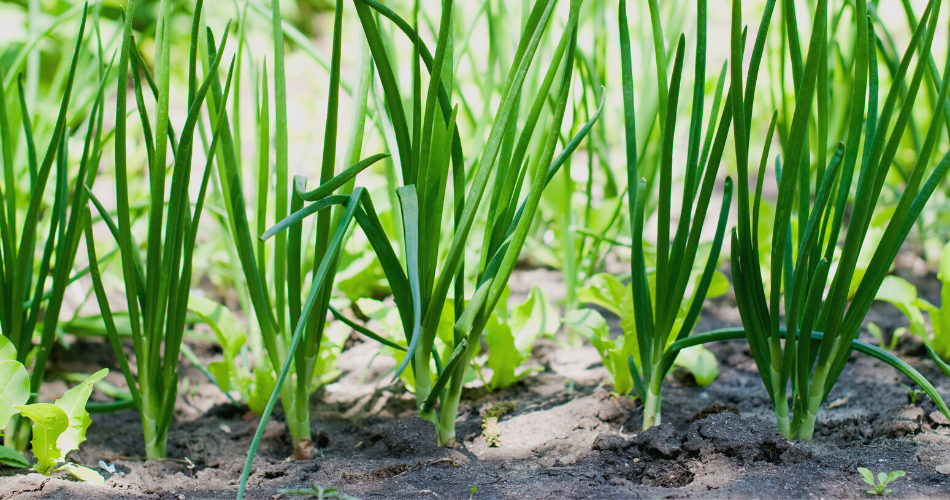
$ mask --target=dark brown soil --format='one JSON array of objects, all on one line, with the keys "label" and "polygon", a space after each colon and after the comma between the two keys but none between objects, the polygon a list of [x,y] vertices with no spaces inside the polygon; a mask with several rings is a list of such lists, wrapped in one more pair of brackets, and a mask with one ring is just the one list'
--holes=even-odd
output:
[{"label": "dark brown soil", "polygon": [[[908,405],[908,379],[876,360],[854,354],[822,411],[813,441],[790,443],[776,433],[771,405],[745,344],[737,340],[709,346],[720,361],[720,376],[706,389],[691,383],[689,377],[668,377],[664,388],[663,425],[641,433],[639,402],[613,395],[601,384],[607,373],[593,347],[567,350],[550,341],[539,341],[533,359],[545,370],[512,388],[490,394],[481,389],[465,390],[457,430],[461,445],[454,449],[436,448],[433,426],[414,417],[414,400],[401,385],[386,385],[393,360],[374,357],[375,345],[355,344],[338,361],[344,374],[332,390],[320,390],[311,401],[317,456],[313,461],[293,461],[290,439],[279,409],[267,427],[248,486],[248,499],[278,499],[278,489],[307,487],[312,483],[337,488],[359,498],[468,499],[475,485],[474,499],[607,498],[865,498],[867,488],[855,468],[863,466],[875,472],[903,470],[908,474],[891,484],[891,498],[950,498],[950,479],[934,469],[950,462],[950,427],[926,396],[918,397],[916,406]],[[0,469],[0,498],[131,498],[166,499],[233,498],[257,420],[245,420],[246,407],[234,405],[185,362],[182,375],[190,378],[189,388],[182,391],[168,445],[169,461],[145,461],[139,418],[133,411],[94,415],[87,442],[70,456],[74,462],[98,468],[100,459],[116,468],[116,473],[103,472],[108,487],[94,487],[59,476],[51,478],[12,469]],[[108,347],[93,339],[74,343],[70,355],[59,356],[55,369],[88,372],[101,365],[111,366]],[[518,409],[500,419],[502,446],[493,449],[480,434],[480,411],[493,402],[515,400]],[[950,399],[950,382],[921,352],[918,343],[903,340],[898,354],[930,378],[944,397]],[[727,297],[709,304],[697,332],[739,324],[733,300]],[[876,304],[869,316],[888,334],[906,321],[890,306]],[[201,357],[214,359],[214,350],[198,344],[194,348]],[[934,286],[931,278],[919,281],[926,297]],[[109,379],[121,386],[121,376]]]}]

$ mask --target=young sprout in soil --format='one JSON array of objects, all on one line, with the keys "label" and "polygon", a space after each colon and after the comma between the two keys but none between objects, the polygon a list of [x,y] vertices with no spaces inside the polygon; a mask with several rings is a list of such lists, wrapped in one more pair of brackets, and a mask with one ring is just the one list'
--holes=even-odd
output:
[{"label": "young sprout in soil", "polygon": [[311,483],[311,488],[289,489],[280,489],[276,492],[281,495],[291,495],[310,496],[315,497],[319,500],[329,499],[352,500],[360,500],[359,498],[339,492],[337,488],[333,487],[325,487],[321,486],[316,483]]},{"label": "young sprout in soil", "polygon": [[867,490],[867,494],[874,495],[885,496],[893,491],[887,487],[890,483],[896,479],[905,475],[904,470],[899,470],[888,473],[880,471],[877,475],[877,480],[875,483],[875,478],[873,474],[869,469],[862,467],[858,467],[858,471],[862,476],[863,480],[874,489]]},{"label": "young sprout in soil", "polygon": [[[928,131],[898,204],[863,276],[854,274],[859,253],[866,238],[870,221],[914,105],[927,64],[918,63],[897,107],[911,59],[918,48],[928,55],[938,26],[940,0],[932,0],[922,16],[879,113],[875,26],[868,21],[866,2],[855,2],[854,73],[848,131],[827,165],[819,164],[812,190],[807,146],[815,91],[827,77],[828,0],[815,3],[811,39],[796,93],[795,108],[783,154],[775,169],[778,186],[769,268],[772,283],[768,292],[762,274],[757,232],[768,145],[761,159],[754,198],[749,192],[749,134],[757,74],[774,1],[769,2],[754,45],[749,73],[744,77],[741,2],[734,0],[732,22],[732,77],[730,95],[738,171],[739,225],[732,233],[732,269],[738,307],[753,357],[773,404],[779,431],[790,439],[811,439],[818,411],[842,372],[853,348],[869,353],[906,373],[928,393],[946,415],[949,411],[930,383],[903,361],[877,347],[856,343],[862,322],[893,261],[924,206],[950,169],[950,154],[943,157],[926,182],[922,182],[939,137],[950,78],[943,80]],[[836,252],[845,212],[850,214],[843,249]],[[819,101],[818,120],[825,120],[829,109]],[[852,278],[860,278],[854,297],[849,300]],[[855,173],[859,173],[855,196],[850,196]],[[792,50],[793,60],[801,61],[803,55]],[[780,310],[784,308],[784,327],[780,327]],[[791,412],[787,389],[791,381]],[[892,123],[893,114],[899,108],[897,119]]]},{"label": "young sprout in soil", "polygon": [[908,404],[912,405],[916,405],[917,398],[922,395],[927,393],[923,390],[919,389],[915,387],[908,386],[904,384],[901,384],[908,392],[907,396]]}]

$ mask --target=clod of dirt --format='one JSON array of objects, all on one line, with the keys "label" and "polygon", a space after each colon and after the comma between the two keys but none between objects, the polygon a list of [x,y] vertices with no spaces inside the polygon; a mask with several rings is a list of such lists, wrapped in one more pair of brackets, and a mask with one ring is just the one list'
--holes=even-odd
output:
[{"label": "clod of dirt", "polygon": [[936,425],[950,425],[950,420],[941,412],[938,410],[930,413],[929,417],[932,423]]},{"label": "clod of dirt", "polygon": [[383,433],[383,440],[392,455],[397,457],[418,456],[433,454],[439,449],[435,427],[433,423],[418,417],[410,417],[397,422]]},{"label": "clod of dirt", "polygon": [[612,451],[621,452],[628,444],[624,438],[616,434],[601,434],[596,437],[592,446],[592,450]]},{"label": "clod of dirt", "polygon": [[786,451],[781,454],[781,460],[783,464],[797,464],[802,463],[809,459],[812,455],[811,451],[801,446],[795,446],[790,443],[790,445]]},{"label": "clod of dirt", "polygon": [[921,424],[924,414],[921,408],[911,405],[905,405],[903,406],[889,409],[877,417],[872,425],[874,437],[878,437],[893,438],[913,435],[920,431]]},{"label": "clod of dirt", "polygon": [[749,463],[762,460],[775,463],[789,447],[788,440],[764,421],[754,416],[745,420],[732,412],[722,412],[695,422],[688,428],[685,446],[687,450],[703,454],[713,451]]},{"label": "clod of dirt", "polygon": [[865,415],[857,415],[838,420],[826,420],[821,422],[816,426],[815,433],[816,436],[829,437],[840,447],[847,447],[856,445],[869,443],[873,433],[872,427],[869,418]]},{"label": "clod of dirt", "polygon": [[641,451],[658,457],[667,458],[672,458],[678,456],[682,450],[682,437],[678,435],[673,426],[669,424],[663,424],[643,431],[631,439],[630,443],[637,446]]},{"label": "clod of dirt", "polygon": [[664,461],[666,460],[653,463],[647,466],[643,474],[641,482],[646,485],[669,488],[676,488],[685,486],[693,481],[693,475],[682,463],[675,461]]},{"label": "clod of dirt", "polygon": [[382,467],[365,474],[357,474],[346,472],[341,473],[341,477],[348,482],[353,483],[357,483],[367,481],[376,481],[391,478],[402,474],[410,469],[409,464],[397,464]]},{"label": "clod of dirt", "polygon": [[701,420],[709,416],[727,411],[739,415],[740,411],[736,404],[716,402],[709,405],[693,415],[689,420],[691,422]]}]

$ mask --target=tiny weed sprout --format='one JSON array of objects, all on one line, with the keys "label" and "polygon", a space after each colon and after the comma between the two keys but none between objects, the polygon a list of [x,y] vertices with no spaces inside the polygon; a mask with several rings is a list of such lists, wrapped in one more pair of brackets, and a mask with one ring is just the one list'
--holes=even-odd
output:
[{"label": "tiny weed sprout", "polygon": [[[943,79],[930,125],[893,214],[863,274],[854,272],[881,190],[914,105],[927,64],[918,61],[909,84],[904,81],[914,53],[929,54],[938,25],[940,0],[933,0],[922,15],[880,110],[877,101],[878,87],[874,23],[868,21],[865,1],[856,2],[854,37],[848,42],[854,47],[853,76],[847,131],[827,164],[819,163],[812,188],[807,146],[816,90],[827,76],[828,1],[819,0],[815,5],[811,38],[805,63],[794,47],[791,56],[796,63],[796,100],[780,161],[776,160],[775,172],[778,190],[769,258],[770,291],[763,280],[758,241],[758,222],[769,142],[762,155],[754,197],[749,194],[749,127],[759,63],[771,19],[771,8],[767,8],[756,38],[748,73],[743,76],[742,2],[733,1],[730,99],[738,170],[739,225],[732,233],[732,272],[744,333],[773,404],[779,432],[792,439],[812,439],[817,413],[840,375],[853,349],[865,352],[899,369],[927,392],[945,415],[948,408],[929,382],[905,362],[879,348],[855,341],[865,316],[884,280],[886,273],[928,199],[943,180],[950,165],[950,154],[944,156],[922,184],[940,133],[950,79]],[[843,249],[836,252],[845,212],[850,213]],[[826,124],[828,109],[824,97],[819,99],[817,120]],[[904,93],[896,122],[891,123],[899,95]],[[850,196],[855,173],[859,176],[854,197]],[[780,326],[780,311],[784,308],[784,328]],[[787,388],[792,387],[790,412]],[[859,282],[851,297],[853,279]]]},{"label": "tiny weed sprout", "polygon": [[861,475],[864,482],[870,485],[873,489],[867,491],[868,494],[872,495],[885,496],[893,491],[887,487],[892,481],[905,475],[904,470],[899,470],[888,473],[879,471],[876,482],[874,475],[869,469],[862,467],[858,467],[858,471]]},{"label": "tiny weed sprout", "polygon": [[333,487],[324,487],[315,483],[311,483],[311,488],[289,489],[283,489],[277,490],[278,494],[283,495],[308,496],[313,497],[319,500],[329,499],[352,500],[360,500],[359,498],[339,492],[337,488]]}]

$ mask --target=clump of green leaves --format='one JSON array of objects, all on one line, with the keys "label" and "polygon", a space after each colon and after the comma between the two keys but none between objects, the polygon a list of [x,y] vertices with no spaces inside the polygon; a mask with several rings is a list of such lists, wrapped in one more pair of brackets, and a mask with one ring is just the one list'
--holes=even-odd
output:
[{"label": "clump of green leaves", "polygon": [[[870,354],[907,374],[927,392],[945,414],[950,412],[930,383],[917,371],[884,350],[856,342],[862,322],[890,266],[924,206],[950,169],[950,153],[944,156],[923,182],[939,137],[950,79],[944,79],[928,130],[896,208],[862,275],[855,271],[886,178],[914,105],[927,64],[919,59],[909,83],[904,81],[915,53],[929,54],[938,24],[941,0],[932,0],[920,20],[880,109],[878,101],[877,48],[873,22],[868,21],[866,1],[855,1],[854,56],[852,70],[854,74],[846,133],[828,163],[819,163],[812,182],[807,145],[815,98],[818,94],[817,120],[826,124],[829,111],[822,94],[828,75],[828,0],[819,0],[815,5],[811,38],[805,59],[797,45],[790,49],[797,74],[795,107],[781,159],[775,167],[778,190],[770,250],[770,291],[765,288],[758,244],[758,219],[768,154],[768,140],[760,162],[754,196],[750,196],[750,125],[758,70],[775,1],[769,1],[752,50],[752,63],[744,76],[744,50],[741,1],[734,0],[732,14],[731,103],[738,172],[739,224],[732,234],[732,274],[745,336],[772,401],[779,431],[791,439],[811,439],[819,409],[839,377],[853,349]],[[842,251],[836,252],[846,212],[850,215]],[[784,329],[780,324],[780,311],[784,311]],[[791,412],[787,388],[792,387]],[[859,281],[852,298],[853,279]],[[850,194],[857,176],[856,194]]]},{"label": "clump of green leaves", "polygon": [[[887,302],[898,308],[909,320],[911,333],[919,338],[935,352],[941,359],[946,360],[950,359],[950,242],[943,247],[937,276],[941,283],[941,303],[939,307],[918,296],[916,287],[902,278],[892,275],[887,276],[874,299]],[[933,333],[928,334],[922,312],[928,313]]]},{"label": "clump of green leaves", "polygon": [[[597,349],[604,365],[611,374],[614,391],[618,394],[629,394],[634,388],[634,382],[628,358],[637,351],[637,334],[633,300],[632,283],[625,286],[614,275],[599,274],[592,277],[585,286],[578,291],[579,302],[601,306],[619,317],[623,335],[612,338],[606,321],[597,310],[584,308],[567,314],[563,320],[569,330],[577,332]],[[700,385],[707,386],[713,382],[718,375],[718,363],[714,355],[702,345],[679,351],[672,364],[686,369]],[[718,297],[728,290],[728,281],[722,273],[715,271],[706,293],[706,298]],[[692,303],[692,295],[687,293],[675,319],[674,326],[681,329],[689,313],[689,309],[684,305]],[[694,268],[691,280],[697,282],[702,274],[702,268]],[[667,348],[678,339],[670,337],[667,341]],[[708,250],[712,245],[701,245]]]},{"label": "clump of green leaves", "polygon": [[[526,78],[545,33],[553,22],[555,0],[538,0],[532,5],[524,3],[521,37],[484,149],[476,156],[478,163],[467,172],[457,125],[458,107],[451,105],[453,1],[443,2],[434,57],[413,27],[386,6],[374,0],[357,0],[354,4],[370,48],[384,94],[388,115],[380,113],[392,128],[398,179],[391,181],[392,197],[400,204],[401,234],[405,266],[397,258],[384,232],[379,239],[360,222],[380,260],[394,295],[408,351],[394,375],[412,369],[420,416],[435,423],[441,445],[455,443],[455,422],[461,393],[483,332],[506,288],[538,208],[541,193],[600,116],[600,108],[555,158],[572,82],[581,0],[571,1],[569,17],[544,77],[536,88],[525,87]],[[413,42],[413,93],[402,95],[379,24],[386,17]],[[466,298],[464,257],[473,225],[493,174],[495,182],[487,227],[491,229],[482,248],[475,292]],[[436,341],[451,288],[453,293],[452,325],[445,352],[437,352]],[[451,242],[441,240],[444,207],[451,206],[455,214]],[[292,224],[313,212],[321,201],[315,196],[304,196],[305,201],[315,202],[286,219]],[[524,121],[519,120],[518,110],[522,100],[532,105]],[[423,63],[432,77],[423,94],[421,73]],[[554,114],[541,122],[541,115],[549,103],[554,103]],[[412,127],[406,117],[405,102],[412,102]],[[530,143],[538,142],[538,155],[527,154]],[[539,141],[532,141],[536,128],[541,132]],[[450,185],[453,198],[450,203],[445,197]],[[368,196],[363,209],[369,214]]]},{"label": "clump of green leaves", "polygon": [[[68,176],[69,164],[70,122],[67,118],[85,33],[88,7],[76,6],[83,14],[74,51],[69,63],[62,99],[56,119],[44,156],[39,158],[36,143],[44,138],[34,137],[33,112],[28,109],[22,79],[18,80],[19,101],[19,119],[22,125],[30,184],[26,193],[17,187],[18,168],[14,156],[16,139],[14,106],[8,110],[3,75],[0,75],[0,154],[4,173],[0,193],[0,331],[16,350],[19,363],[32,367],[30,392],[37,394],[44,378],[46,363],[57,335],[58,321],[67,286],[84,274],[71,274],[82,231],[82,221],[85,216],[86,188],[95,176],[99,165],[105,82],[110,70],[99,65],[100,82],[90,109],[78,112],[74,120],[86,112],[87,123],[80,165],[71,181]],[[24,423],[19,430],[7,429],[6,442],[21,452],[29,439],[29,426]],[[44,207],[47,187],[51,179],[55,186],[53,207]],[[18,201],[28,200],[26,212],[17,213]],[[34,332],[37,328],[40,332],[38,348],[33,352]],[[48,226],[44,241],[42,228]],[[48,220],[40,216],[45,210]],[[12,426],[18,426],[16,417]],[[26,82],[33,86],[39,82]]]},{"label": "clump of green leaves", "polygon": [[492,370],[492,377],[486,384],[486,388],[491,391],[508,387],[541,368],[521,368],[522,364],[530,358],[535,340],[540,336],[556,334],[560,322],[558,310],[552,306],[546,295],[539,287],[534,286],[524,302],[516,305],[509,311],[507,305],[507,293],[502,296],[485,328],[485,338],[489,351],[483,363]]},{"label": "clump of green leaves", "polygon": [[905,476],[905,472],[901,470],[893,471],[889,473],[883,472],[878,473],[876,482],[874,475],[869,469],[862,467],[858,467],[858,471],[862,476],[864,482],[870,485],[873,489],[867,491],[868,494],[872,495],[885,496],[893,491],[886,487],[897,478]]},{"label": "clump of green leaves", "polygon": [[[197,70],[201,1],[197,2],[192,24],[190,43],[187,118],[176,137],[167,113],[170,93],[168,75],[171,56],[171,9],[169,0],[162,0],[156,47],[156,77],[144,66],[132,33],[132,23],[135,1],[130,0],[123,33],[119,70],[115,133],[115,168],[116,220],[87,188],[87,193],[118,244],[121,257],[126,306],[130,323],[137,374],[135,378],[121,344],[109,301],[99,270],[91,214],[86,216],[85,235],[93,285],[105,327],[142,422],[148,458],[164,458],[178,387],[178,363],[185,327],[192,275],[192,259],[210,179],[211,160],[205,164],[197,199],[192,203],[190,188],[194,142],[201,110],[214,82],[218,84],[218,73],[227,41],[229,24],[220,45],[215,44],[209,27],[207,33],[210,63],[206,76],[199,84]],[[130,76],[147,149],[149,191],[147,243],[144,260],[133,235],[129,193],[130,185],[127,144],[127,81]],[[157,103],[157,114],[154,125],[148,116],[142,79],[143,75]],[[222,129],[221,113],[213,129],[212,149],[217,147]],[[166,199],[166,174],[171,161],[171,188]],[[234,65],[232,60],[224,96],[229,94]]]}]

